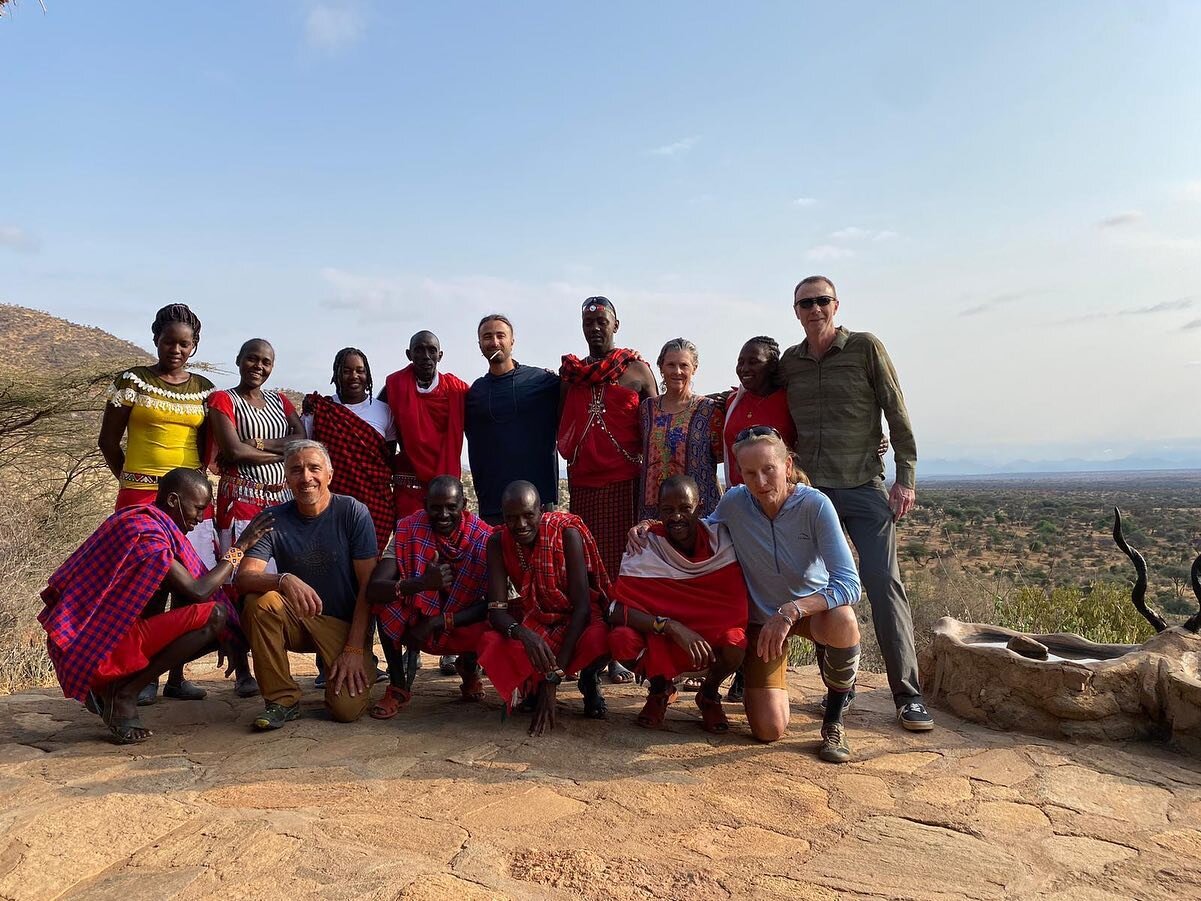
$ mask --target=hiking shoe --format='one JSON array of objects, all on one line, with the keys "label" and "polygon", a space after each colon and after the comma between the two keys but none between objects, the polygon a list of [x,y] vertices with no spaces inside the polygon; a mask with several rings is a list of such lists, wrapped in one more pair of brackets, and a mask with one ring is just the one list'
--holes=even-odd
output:
[{"label": "hiking shoe", "polygon": [[934,719],[921,701],[912,701],[898,708],[898,719],[903,728],[909,731],[922,732],[934,729]]},{"label": "hiking shoe", "polygon": [[818,757],[823,761],[835,763],[841,763],[849,761],[851,757],[851,751],[846,739],[845,729],[842,723],[836,722],[822,725],[821,734],[821,743],[818,750]]},{"label": "hiking shoe", "polygon": [[439,657],[439,671],[442,676],[451,676],[457,673],[455,666],[458,656],[456,655],[443,655]]},{"label": "hiking shoe", "polygon": [[[844,712],[849,711],[853,704],[855,696],[855,691],[853,688],[849,693],[843,705],[842,711]],[[820,708],[823,714],[826,712],[828,704],[828,694],[821,698],[820,704]]]},{"label": "hiking shoe", "polygon": [[314,687],[318,689],[325,689],[327,682],[325,672],[319,671],[314,681]]},{"label": "hiking shoe", "polygon": [[255,729],[262,731],[274,730],[282,727],[285,723],[300,718],[301,713],[299,703],[289,706],[273,703],[268,703],[264,711],[254,721],[253,725]]}]

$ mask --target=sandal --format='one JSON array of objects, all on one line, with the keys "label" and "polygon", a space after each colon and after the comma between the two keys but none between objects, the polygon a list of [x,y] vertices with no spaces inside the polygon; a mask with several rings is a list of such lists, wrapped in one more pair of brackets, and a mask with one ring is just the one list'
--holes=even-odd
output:
[{"label": "sandal", "polygon": [[411,692],[403,687],[392,684],[388,686],[380,700],[370,708],[369,714],[372,718],[384,720],[393,718],[399,713],[401,709],[407,706],[411,699]]},{"label": "sandal", "polygon": [[145,725],[138,715],[124,718],[117,718],[113,716],[113,709],[111,704],[107,703],[104,697],[94,692],[90,692],[89,701],[93,701],[99,708],[99,712],[103,721],[117,744],[124,745],[143,743],[154,734]]},{"label": "sandal", "polygon": [[588,678],[582,673],[577,683],[577,687],[583,695],[584,703],[584,713],[587,718],[594,719],[607,719],[607,705],[600,691],[599,683],[592,678]]},{"label": "sandal", "polygon": [[682,680],[679,687],[686,692],[699,692],[703,685],[703,680],[695,677],[689,677]]},{"label": "sandal", "polygon": [[702,715],[702,726],[706,731],[716,734],[722,734],[729,731],[729,724],[720,700],[716,698],[710,698],[706,696],[702,692],[698,692],[695,698],[696,703]]},{"label": "sandal", "polygon": [[634,681],[635,677],[634,673],[615,660],[608,663],[607,672],[608,679],[611,684],[626,684]]},{"label": "sandal", "polygon": [[646,702],[635,720],[638,725],[645,728],[658,728],[662,727],[670,700],[668,692],[652,692],[648,694]]},{"label": "sandal", "polygon": [[462,696],[462,700],[468,702],[475,702],[482,701],[485,696],[485,690],[481,680],[477,674],[464,680],[460,687],[460,691]]}]

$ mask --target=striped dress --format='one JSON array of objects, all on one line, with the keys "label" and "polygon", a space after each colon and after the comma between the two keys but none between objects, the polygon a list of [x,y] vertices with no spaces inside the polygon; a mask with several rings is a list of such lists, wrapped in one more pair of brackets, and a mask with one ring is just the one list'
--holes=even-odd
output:
[{"label": "striped dress", "polygon": [[[293,497],[285,486],[284,465],[280,462],[249,465],[221,464],[216,514],[222,552],[228,549],[254,517],[268,507],[284,503]],[[260,409],[252,405],[234,389],[213,392],[208,401],[209,409],[224,415],[231,421],[240,440],[251,445],[257,439],[269,440],[288,437],[290,429],[287,417],[295,413],[294,405],[279,391],[263,391],[264,408]]]}]

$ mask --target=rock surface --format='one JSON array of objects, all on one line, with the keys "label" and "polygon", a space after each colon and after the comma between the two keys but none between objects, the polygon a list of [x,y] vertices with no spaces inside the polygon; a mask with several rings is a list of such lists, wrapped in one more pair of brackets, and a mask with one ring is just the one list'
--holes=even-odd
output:
[{"label": "rock surface", "polygon": [[[730,706],[732,733],[719,739],[702,732],[691,704],[673,706],[661,732],[634,726],[642,692],[633,686],[608,687],[609,722],[585,721],[575,689],[564,691],[558,729],[540,740],[527,737],[523,715],[504,720],[494,694],[482,706],[459,703],[454,679],[437,676],[428,658],[410,707],[392,721],[337,725],[324,717],[316,691],[305,694],[305,718],[276,733],[256,736],[247,728],[260,702],[238,700],[205,661],[191,671],[211,692],[203,703],[161,701],[143,712],[156,737],[135,748],[111,745],[97,719],[50,690],[0,698],[0,898],[179,899],[223,898],[570,899],[1106,898],[1201,898],[1201,762],[1153,744],[1076,745],[992,731],[939,712],[936,731],[915,736],[898,729],[882,678],[865,675],[847,723],[856,762],[836,767],[815,759],[820,681],[812,668],[790,675],[794,719],[787,739],[767,748],[750,739],[741,712]],[[296,657],[298,673],[312,663]]]}]

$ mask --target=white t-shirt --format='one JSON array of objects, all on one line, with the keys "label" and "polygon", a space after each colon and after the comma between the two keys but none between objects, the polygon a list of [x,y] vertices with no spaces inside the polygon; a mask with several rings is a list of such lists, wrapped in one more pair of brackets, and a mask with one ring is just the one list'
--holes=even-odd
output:
[{"label": "white t-shirt", "polygon": [[[363,401],[356,404],[343,404],[346,408],[354,413],[370,425],[383,437],[387,440],[396,440],[397,434],[392,414],[388,404],[383,401],[369,397]],[[313,419],[312,414],[303,416],[303,421],[307,435],[311,438],[312,434]],[[331,399],[336,403],[342,403],[335,393]]]}]

